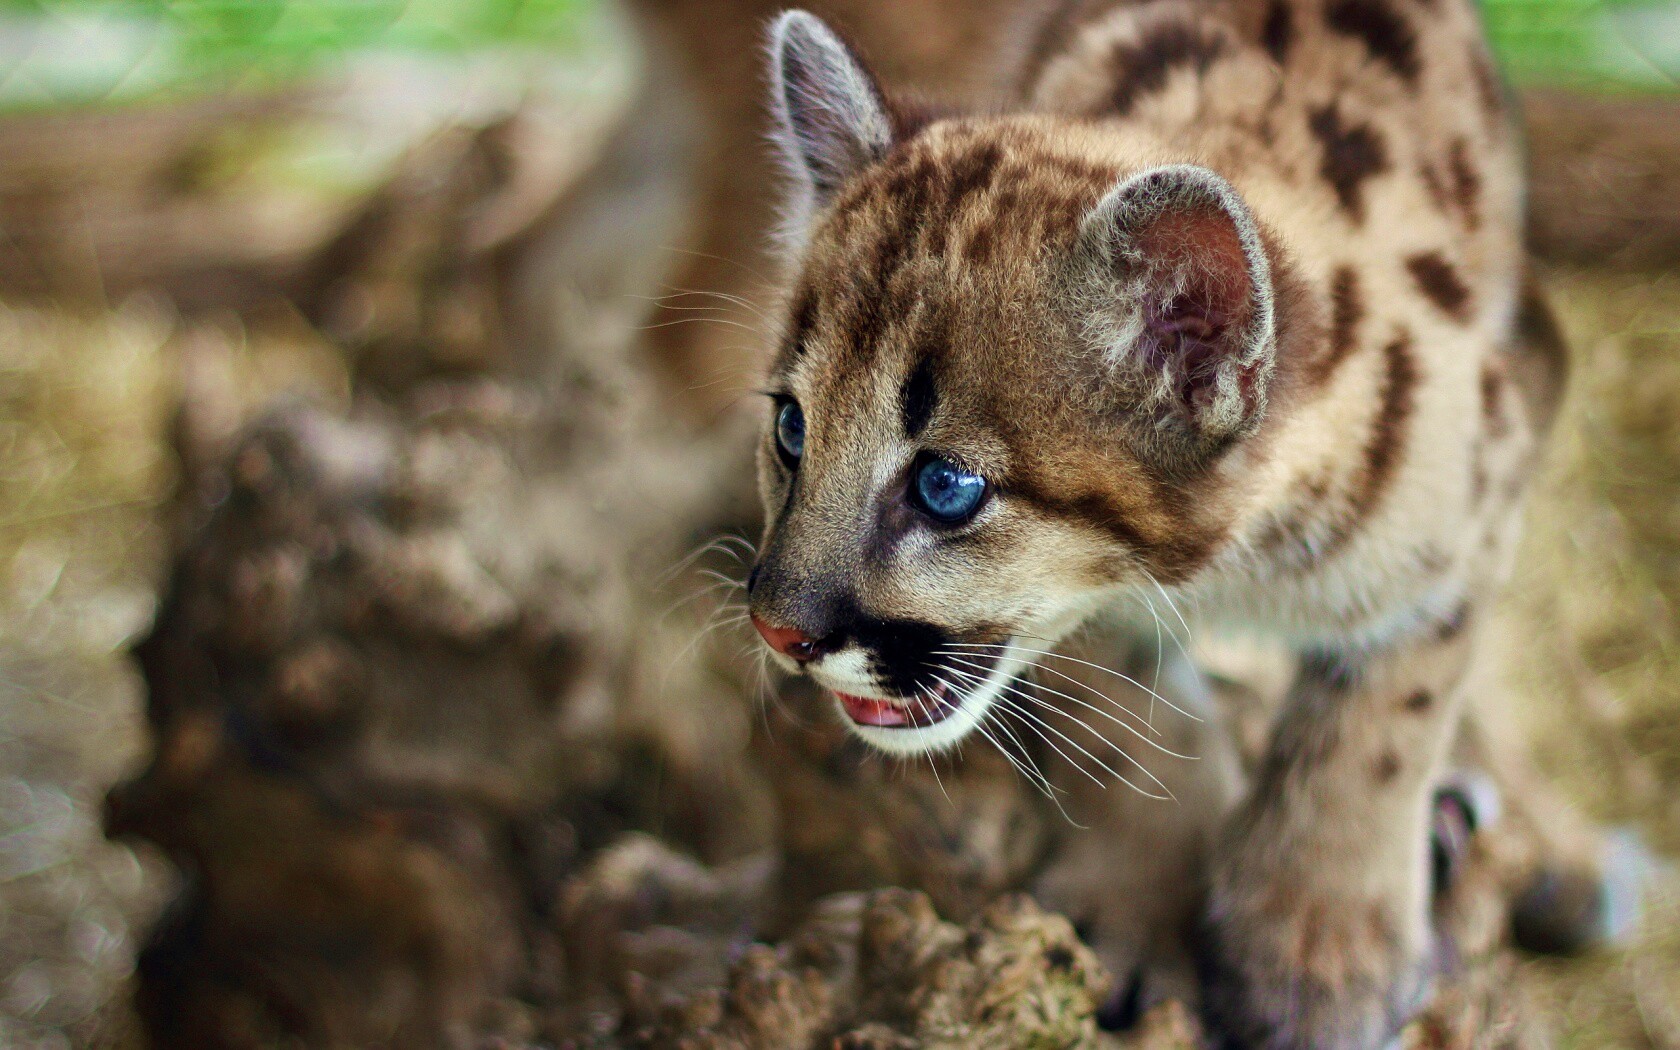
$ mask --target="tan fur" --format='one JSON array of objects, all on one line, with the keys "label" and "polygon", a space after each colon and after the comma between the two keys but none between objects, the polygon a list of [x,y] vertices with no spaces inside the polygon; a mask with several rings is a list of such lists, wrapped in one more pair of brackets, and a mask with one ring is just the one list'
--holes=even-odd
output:
[{"label": "tan fur", "polygon": [[[818,22],[787,18],[775,36],[784,150],[802,193],[785,328],[768,387],[805,418],[804,456],[794,466],[767,432],[761,455],[768,525],[751,601],[761,620],[833,642],[803,668],[831,690],[926,710],[931,666],[962,700],[954,713],[922,727],[857,729],[869,743],[900,753],[943,748],[1002,719],[1028,664],[1091,614],[1159,597],[1199,612],[1205,625],[1257,632],[1301,653],[1301,668],[1252,785],[1212,846],[1211,887],[1197,926],[1205,1013],[1216,1029],[1247,1046],[1381,1046],[1427,994],[1435,967],[1427,869],[1431,802],[1460,723],[1481,609],[1500,583],[1515,540],[1517,505],[1561,378],[1561,364],[1513,337],[1521,297],[1520,164],[1472,8],[1459,0],[1262,0],[1224,4],[1165,0],[1136,6],[1065,4],[1042,19],[1041,47],[994,66],[999,86],[1027,71],[1021,101],[1000,112],[936,117],[894,102]],[[933,452],[988,480],[994,494],[970,522],[933,527],[905,493],[920,457]],[[1072,767],[1097,761],[1050,718],[1015,717]],[[931,640],[904,670],[882,654],[919,634]],[[909,403],[922,371],[932,390],[923,421]],[[1200,812],[1222,810],[1222,789],[1202,787]]]}]

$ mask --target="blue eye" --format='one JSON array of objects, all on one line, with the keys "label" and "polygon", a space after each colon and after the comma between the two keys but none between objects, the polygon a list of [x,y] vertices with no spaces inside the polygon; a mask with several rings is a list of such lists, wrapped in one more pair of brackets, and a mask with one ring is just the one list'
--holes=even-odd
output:
[{"label": "blue eye", "polygon": [[796,465],[803,453],[805,434],[805,421],[802,411],[796,402],[786,401],[778,409],[775,422],[775,434],[778,453],[790,469]]},{"label": "blue eye", "polygon": [[984,478],[964,471],[947,460],[931,455],[915,468],[911,483],[912,502],[935,520],[946,523],[958,523],[971,518],[978,510],[987,492],[987,483]]}]

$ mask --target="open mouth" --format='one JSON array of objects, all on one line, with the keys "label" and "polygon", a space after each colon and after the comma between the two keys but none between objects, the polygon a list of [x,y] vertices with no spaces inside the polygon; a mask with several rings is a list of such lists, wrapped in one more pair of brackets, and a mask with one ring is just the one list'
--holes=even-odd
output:
[{"label": "open mouth", "polygon": [[916,696],[884,699],[854,695],[834,690],[835,695],[848,718],[857,725],[874,728],[924,728],[939,724],[963,708],[964,698],[945,677],[969,680],[967,684],[978,685],[989,676],[997,663],[994,657],[986,654],[964,662],[973,670],[965,670],[942,667],[933,684],[921,688]]},{"label": "open mouth", "polygon": [[880,728],[921,728],[939,723],[959,709],[960,703],[951,696],[949,687],[943,682],[917,697],[910,699],[877,699],[836,692],[835,695],[848,717],[858,725]]}]

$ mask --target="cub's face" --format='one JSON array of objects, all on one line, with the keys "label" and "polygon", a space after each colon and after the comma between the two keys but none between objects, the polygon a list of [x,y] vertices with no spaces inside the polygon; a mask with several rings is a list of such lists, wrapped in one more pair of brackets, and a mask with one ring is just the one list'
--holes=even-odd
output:
[{"label": "cub's face", "polygon": [[758,459],[768,527],[749,583],[753,616],[784,667],[804,670],[833,692],[843,714],[864,738],[891,751],[946,746],[970,732],[1025,661],[1076,622],[1090,592],[1130,573],[1110,538],[1084,520],[1069,475],[1083,469],[1121,483],[1088,494],[1098,501],[1122,490],[1135,469],[1113,450],[1085,441],[1047,460],[1044,439],[1092,421],[1073,390],[1063,405],[1052,403],[1038,386],[1051,378],[1022,369],[1027,334],[960,315],[980,313],[958,303],[966,287],[928,273],[887,282],[915,292],[926,306],[894,319],[877,337],[858,329],[869,326],[874,274],[847,264],[837,253],[829,266],[815,266],[806,276],[830,291],[799,307],[767,388],[772,397]]},{"label": "cub's face", "polygon": [[864,740],[896,753],[945,748],[977,729],[995,704],[1019,703],[1013,679],[1119,587],[1186,581],[1215,554],[1224,535],[1218,462],[1254,430],[1264,409],[1272,346],[1269,271],[1254,223],[1230,186],[1207,170],[1174,165],[1130,172],[1081,159],[1043,118],[946,121],[910,132],[894,119],[876,86],[841,43],[810,16],[794,13],[778,22],[773,50],[783,145],[798,189],[790,223],[796,261],[783,334],[766,387],[771,399],[758,456],[767,528],[748,586],[753,620],[779,663],[828,687],[842,716]]}]

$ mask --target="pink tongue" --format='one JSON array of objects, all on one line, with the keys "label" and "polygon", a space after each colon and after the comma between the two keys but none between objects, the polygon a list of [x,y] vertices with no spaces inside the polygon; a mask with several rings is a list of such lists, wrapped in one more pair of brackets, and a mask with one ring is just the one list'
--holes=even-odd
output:
[{"label": "pink tongue", "polygon": [[910,724],[910,714],[905,708],[887,701],[836,693],[849,717],[858,724],[881,727],[896,727]]}]

